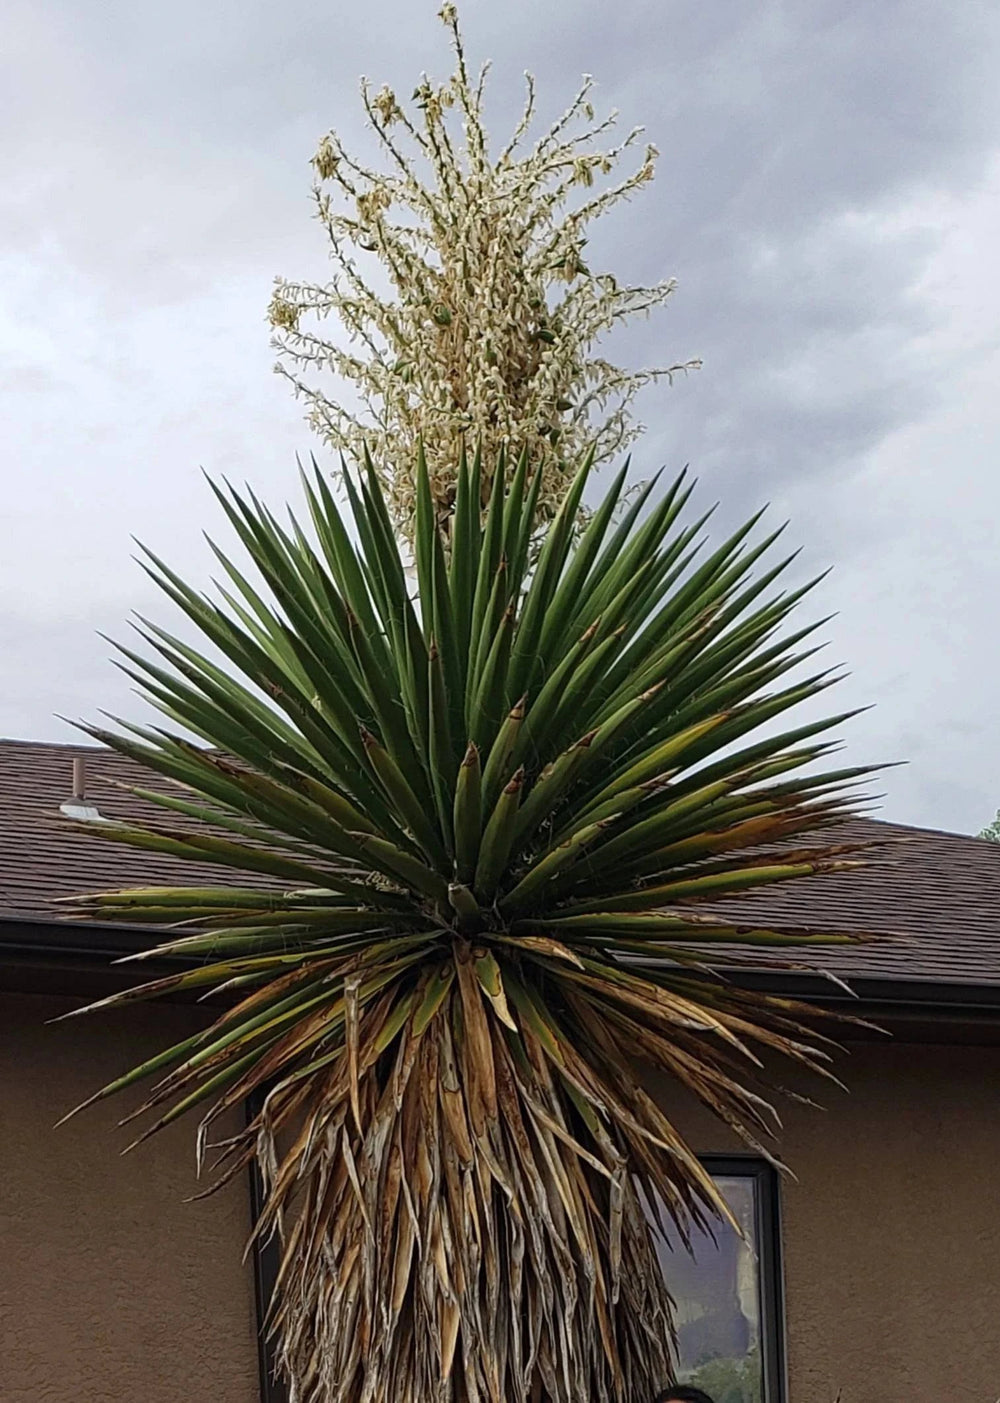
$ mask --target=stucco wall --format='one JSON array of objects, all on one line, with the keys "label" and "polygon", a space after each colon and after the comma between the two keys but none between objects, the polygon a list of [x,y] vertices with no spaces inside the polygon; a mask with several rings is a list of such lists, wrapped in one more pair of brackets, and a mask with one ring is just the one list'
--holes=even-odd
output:
[{"label": "stucco wall", "polygon": [[[784,1103],[781,1155],[798,1177],[782,1187],[790,1388],[790,1403],[834,1403],[839,1388],[845,1403],[995,1403],[1000,1390],[1000,1048],[894,1044],[856,1046],[836,1067],[851,1092],[810,1085],[822,1111]],[[664,1091],[701,1152],[733,1150],[732,1140]]]},{"label": "stucco wall", "polygon": [[[45,1027],[65,1002],[21,995],[0,998],[0,1401],[8,1403],[258,1403],[255,1327],[250,1275],[239,1264],[249,1216],[243,1185],[198,1205],[181,1202],[194,1188],[191,1125],[177,1126],[123,1160],[115,1107],[98,1107],[56,1132],[56,1118],[107,1079],[191,1028],[192,1012],[163,1006]],[[843,1403],[995,1403],[1000,1390],[1000,1048],[894,1044],[857,1046],[838,1064],[851,1093],[799,1083],[824,1102],[824,1112],[784,1103],[782,1154],[799,1178],[782,1187],[791,1403],[832,1403],[841,1388]],[[735,1145],[700,1113],[663,1090],[662,1094],[701,1151],[731,1151]]]},{"label": "stucco wall", "polygon": [[46,1027],[44,1021],[67,1008],[66,1002],[20,995],[0,998],[0,1400],[12,1403],[257,1403],[259,1395],[251,1276],[240,1260],[250,1219],[245,1182],[201,1204],[182,1203],[195,1187],[192,1125],[174,1127],[123,1159],[124,1132],[113,1129],[124,1105],[97,1107],[57,1131],[52,1127],[60,1115],[111,1078],[192,1029],[193,1012],[162,1005]]}]

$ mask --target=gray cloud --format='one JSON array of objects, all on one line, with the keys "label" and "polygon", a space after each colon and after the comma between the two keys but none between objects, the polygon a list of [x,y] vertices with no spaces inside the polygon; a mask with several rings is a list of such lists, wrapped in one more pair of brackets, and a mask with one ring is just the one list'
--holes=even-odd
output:
[{"label": "gray cloud", "polygon": [[[604,230],[592,256],[636,277],[679,276],[673,307],[614,347],[635,362],[702,354],[705,369],[642,403],[648,434],[635,455],[644,467],[692,462],[708,500],[721,497],[720,529],[769,498],[805,547],[803,570],[838,564],[815,607],[840,610],[830,652],[855,666],[843,701],[880,703],[853,727],[852,754],[912,760],[887,778],[889,816],[934,825],[975,828],[1000,800],[994,704],[1000,673],[991,653],[992,604],[1000,586],[995,549],[999,276],[993,266],[1000,212],[1000,10],[973,0],[947,7],[936,0],[765,0],[682,3],[466,0],[468,47],[495,60],[492,99],[498,128],[517,112],[524,66],[538,73],[543,117],[560,111],[582,70],[596,73],[601,99],[644,125],[663,153],[657,185]],[[299,0],[178,0],[168,12],[143,0],[9,0],[0,19],[0,104],[0,398],[5,539],[0,559],[0,644],[6,664],[0,732],[36,736],[64,734],[51,714],[135,709],[93,633],[152,603],[130,555],[133,531],[200,579],[210,570],[199,529],[219,523],[198,467],[250,477],[271,500],[294,491],[293,454],[313,446],[281,384],[272,378],[263,313],[274,273],[323,276],[324,248],[308,216],[308,155],[330,124],[363,141],[355,93],[360,71],[408,91],[421,68],[444,74],[449,60],[432,4],[377,0],[353,8]]]}]

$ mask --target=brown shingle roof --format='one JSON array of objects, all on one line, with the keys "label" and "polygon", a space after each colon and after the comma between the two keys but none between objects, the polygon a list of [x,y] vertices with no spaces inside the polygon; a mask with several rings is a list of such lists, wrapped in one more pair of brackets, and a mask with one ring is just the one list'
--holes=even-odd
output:
[{"label": "brown shingle roof", "polygon": [[[837,826],[835,842],[875,842],[875,847],[858,855],[867,865],[853,871],[821,875],[771,886],[715,906],[716,911],[778,927],[800,925],[835,931],[869,931],[887,938],[861,946],[834,946],[810,953],[808,963],[845,978],[941,981],[945,983],[1000,986],[1000,845],[970,836],[858,818]],[[800,952],[787,950],[792,959],[802,959]]]},{"label": "brown shingle roof", "polygon": [[[837,829],[837,841],[892,840],[872,852],[867,869],[823,876],[772,887],[720,905],[717,910],[773,925],[802,924],[837,930],[862,929],[904,937],[861,947],[824,949],[809,962],[844,978],[924,980],[971,985],[1000,985],[1000,845],[965,836],[859,818]],[[39,918],[61,914],[52,899],[107,888],[179,882],[189,885],[225,881],[225,869],[180,861],[83,838],[52,820],[62,802],[71,796],[73,756],[87,756],[87,798],[108,818],[162,819],[163,814],[117,789],[112,781],[156,787],[155,777],[115,753],[95,747],[0,740],[0,919]]]},{"label": "brown shingle roof", "polygon": [[[218,885],[226,882],[226,870],[216,865],[190,863],[85,836],[59,817],[60,804],[71,799],[74,757],[86,757],[86,801],[107,818],[184,826],[185,820],[138,799],[117,787],[122,784],[169,792],[171,786],[150,771],[103,747],[0,740],[0,919],[65,917],[65,909],[54,904],[57,899],[107,889],[154,885]],[[257,885],[253,875],[247,874],[245,885]]]}]

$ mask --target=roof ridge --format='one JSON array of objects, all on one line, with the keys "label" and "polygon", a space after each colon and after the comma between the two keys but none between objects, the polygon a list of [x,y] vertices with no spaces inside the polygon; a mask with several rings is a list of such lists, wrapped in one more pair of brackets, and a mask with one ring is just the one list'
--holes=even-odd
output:
[{"label": "roof ridge", "polygon": [[83,742],[69,742],[34,740],[12,737],[0,736],[0,747],[6,746],[54,751],[84,750],[114,753],[110,747],[98,744]]}]

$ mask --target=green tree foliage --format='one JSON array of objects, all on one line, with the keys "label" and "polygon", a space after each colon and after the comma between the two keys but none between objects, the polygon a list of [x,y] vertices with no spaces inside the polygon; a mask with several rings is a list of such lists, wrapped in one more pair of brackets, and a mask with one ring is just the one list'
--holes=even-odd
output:
[{"label": "green tree foliage", "polygon": [[700,1388],[712,1398],[714,1403],[762,1403],[762,1388],[760,1358],[758,1349],[741,1359],[715,1359],[704,1362],[691,1376],[690,1382]]}]

